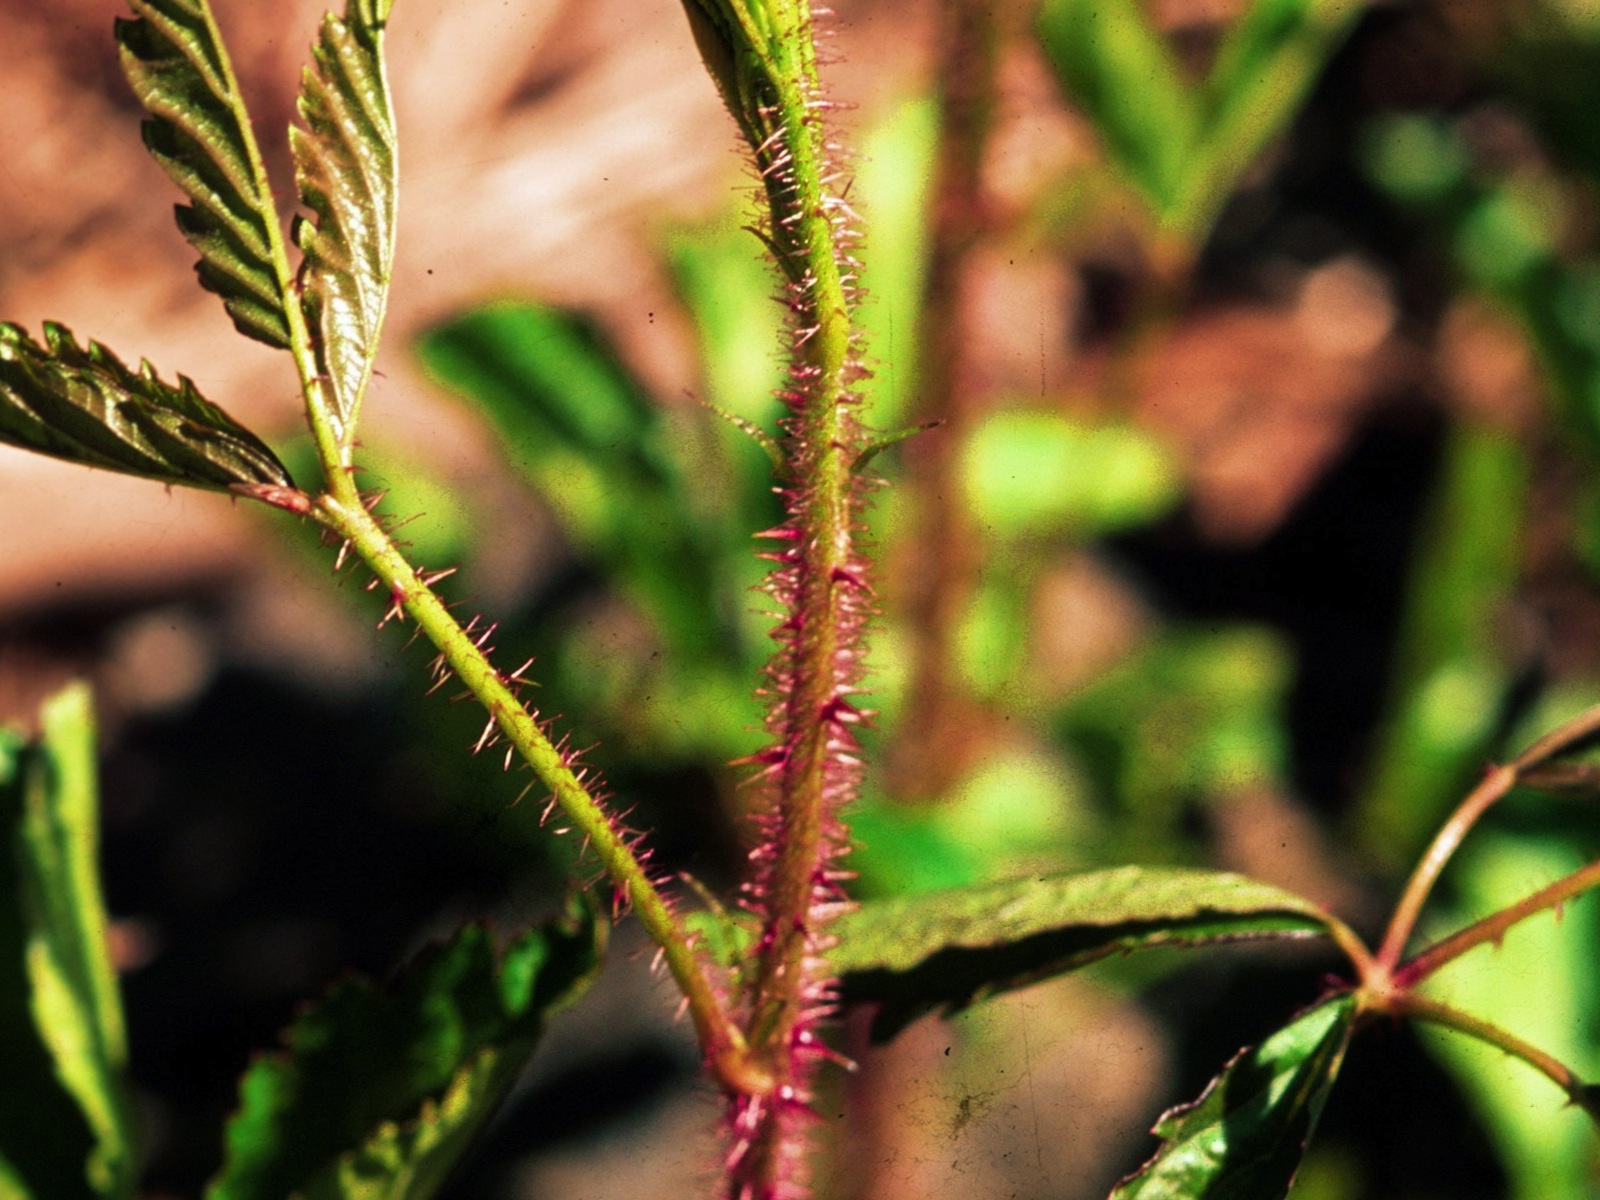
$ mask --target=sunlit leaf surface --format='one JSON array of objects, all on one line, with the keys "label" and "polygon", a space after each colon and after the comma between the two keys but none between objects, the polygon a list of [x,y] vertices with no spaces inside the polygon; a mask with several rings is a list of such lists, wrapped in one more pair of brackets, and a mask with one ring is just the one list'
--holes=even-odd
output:
[{"label": "sunlit leaf surface", "polygon": [[382,36],[388,5],[351,3],[344,18],[326,15],[313,53],[314,65],[305,72],[298,105],[305,127],[290,129],[300,197],[314,217],[296,222],[295,239],[306,255],[300,277],[305,313],[314,338],[319,370],[331,386],[337,434],[348,443],[377,351],[386,306],[394,249],[396,206],[396,152],[394,124],[382,55]]},{"label": "sunlit leaf surface", "polygon": [[239,331],[275,347],[287,347],[290,337],[282,299],[281,254],[274,256],[278,220],[254,144],[250,121],[206,0],[129,0],[137,19],[117,21],[116,31],[125,72],[140,101],[152,115],[142,127],[147,148],[193,203],[177,208],[178,226],[201,256],[196,269],[203,285],[220,296]]},{"label": "sunlit leaf surface", "polygon": [[66,328],[47,322],[43,347],[18,326],[0,323],[0,441],[75,462],[177,484],[221,490],[258,485],[292,487],[287,469],[262,441],[200,395],[191,381],[181,375],[175,387],[163,381],[147,361],[134,372],[97,341],[82,347]]},{"label": "sunlit leaf surface", "polygon": [[843,979],[845,999],[880,1003],[874,1036],[889,1036],[924,1012],[959,1009],[989,995],[1077,968],[1117,952],[1160,946],[1184,946],[1256,938],[1316,937],[1326,929],[1319,908],[1300,897],[1234,874],[1181,868],[1124,867],[1106,871],[1009,880],[949,891],[870,902],[839,919],[832,928],[840,940],[828,957]]},{"label": "sunlit leaf surface", "polygon": [[1165,1143],[1151,1161],[1115,1189],[1110,1200],[1282,1200],[1288,1193],[1327,1096],[1341,1066],[1355,1016],[1355,999],[1347,995],[1327,1000],[1306,1012],[1259,1046],[1240,1053],[1194,1103],[1165,1113],[1154,1131]]}]

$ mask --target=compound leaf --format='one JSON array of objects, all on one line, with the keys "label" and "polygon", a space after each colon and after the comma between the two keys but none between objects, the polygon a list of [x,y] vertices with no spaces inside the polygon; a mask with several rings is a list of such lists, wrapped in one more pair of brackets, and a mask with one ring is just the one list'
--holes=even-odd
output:
[{"label": "compound leaf", "polygon": [[865,903],[834,923],[839,942],[829,953],[829,963],[842,978],[844,1000],[878,1002],[872,1036],[883,1041],[927,1011],[956,1011],[990,995],[1084,966],[1114,953],[1159,946],[1187,946],[1248,939],[1312,937],[1326,932],[1321,910],[1300,897],[1235,874],[1184,868],[1125,867],[1104,871],[1017,879]]},{"label": "compound leaf", "polygon": [[115,27],[124,70],[138,98],[152,116],[143,125],[144,140],[152,155],[193,203],[176,207],[178,227],[201,255],[196,269],[202,285],[221,297],[238,330],[273,347],[288,347],[291,339],[284,304],[288,281],[275,209],[246,110],[225,49],[206,0],[128,0],[136,19],[119,19]]},{"label": "compound leaf", "polygon": [[293,236],[305,255],[300,274],[303,308],[312,333],[319,371],[331,390],[332,410],[326,413],[341,444],[348,446],[377,351],[392,269],[396,211],[396,151],[393,115],[383,63],[382,36],[390,5],[380,0],[351,0],[344,17],[325,15],[312,64],[304,73],[298,105],[304,126],[289,130],[300,196],[313,218],[297,220]]},{"label": "compound leaf", "polygon": [[281,1200],[285,1197],[420,1197],[430,1193],[515,1082],[535,1047],[547,1016],[586,987],[597,965],[599,929],[586,911],[576,910],[565,918],[526,933],[497,957],[488,931],[468,926],[449,943],[424,951],[384,990],[358,979],[339,985],[291,1026],[284,1051],[256,1061],[240,1082],[240,1110],[227,1126],[225,1166],[207,1191],[208,1200]]},{"label": "compound leaf", "polygon": [[286,468],[263,442],[197,393],[191,380],[180,375],[176,388],[163,381],[147,361],[135,373],[99,342],[81,346],[64,326],[46,322],[44,347],[16,325],[0,322],[0,441],[76,462],[171,483],[218,490],[293,486]]},{"label": "compound leaf", "polygon": [[1162,1116],[1154,1131],[1165,1142],[1149,1163],[1116,1187],[1109,1200],[1282,1200],[1287,1195],[1328,1094],[1342,1064],[1357,1006],[1349,994],[1328,999],[1307,1011],[1257,1047],[1239,1053],[1195,1103],[1173,1109]]}]

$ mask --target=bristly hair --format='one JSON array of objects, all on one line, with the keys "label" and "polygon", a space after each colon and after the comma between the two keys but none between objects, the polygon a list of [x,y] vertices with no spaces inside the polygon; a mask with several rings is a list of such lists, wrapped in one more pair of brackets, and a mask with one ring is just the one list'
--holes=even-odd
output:
[{"label": "bristly hair", "polygon": [[[863,770],[856,730],[871,714],[856,704],[864,676],[864,633],[875,612],[867,561],[858,542],[868,487],[854,467],[866,440],[855,385],[865,376],[849,317],[858,302],[855,216],[837,185],[847,177],[837,144],[825,126],[834,107],[816,95],[815,72],[799,80],[798,102],[785,103],[777,81],[749,74],[718,82],[752,148],[766,219],[758,233],[783,274],[791,352],[780,421],[782,524],[759,535],[770,543],[762,555],[774,564],[765,587],[777,607],[776,651],[764,674],[769,746],[747,761],[759,768],[752,785],[759,790],[750,873],[740,900],[762,928],[740,1007],[748,1038],[772,1080],[766,1093],[729,1095],[729,1200],[796,1200],[809,1194],[805,1163],[814,1070],[827,1051],[816,1029],[836,1005],[835,982],[825,961],[829,921],[849,904],[841,860],[850,847],[842,812],[858,795]],[[760,102],[742,112],[734,105],[754,97]],[[712,31],[736,36],[743,28],[735,25]],[[794,37],[812,38],[809,19]]]}]

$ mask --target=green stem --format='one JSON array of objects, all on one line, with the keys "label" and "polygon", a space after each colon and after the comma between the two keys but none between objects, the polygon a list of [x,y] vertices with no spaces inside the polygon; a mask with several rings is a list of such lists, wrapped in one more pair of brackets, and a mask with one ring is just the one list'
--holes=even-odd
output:
[{"label": "green stem", "polygon": [[1596,860],[1520,901],[1465,928],[1411,958],[1394,971],[1393,980],[1396,987],[1403,989],[1412,987],[1439,969],[1479,945],[1498,942],[1511,927],[1540,912],[1556,907],[1600,885],[1600,860]]},{"label": "green stem", "polygon": [[333,493],[316,499],[312,515],[349,544],[388,590],[395,608],[410,616],[498,727],[547,788],[630,904],[664,956],[665,963],[682,992],[711,1068],[724,1086],[753,1087],[764,1082],[749,1065],[744,1040],[683,929],[626,838],[572,770],[562,752],[552,744],[506,679],[490,664],[482,644],[464,629],[408,562],[366,507]]},{"label": "green stem", "polygon": [[[268,243],[267,247],[289,333],[291,355],[295,362],[316,451],[326,473],[328,486],[345,501],[354,502],[357,494],[349,478],[349,447],[341,448],[337,434],[326,418],[332,407],[325,398],[326,384],[318,375],[312,340],[300,302],[271,187],[249,113],[240,99],[235,112],[245,155],[257,194],[265,199],[267,211],[261,213]],[[208,3],[199,6],[227,96],[236,98],[242,95],[227,47]]]},{"label": "green stem", "polygon": [[1545,1076],[1564,1092],[1572,1103],[1588,1107],[1586,1085],[1570,1068],[1549,1054],[1494,1024],[1431,999],[1411,993],[1403,993],[1393,998],[1386,1008],[1391,1015],[1410,1017],[1446,1027],[1493,1046],[1522,1061]]},{"label": "green stem", "polygon": [[1330,939],[1349,959],[1359,980],[1369,986],[1376,980],[1383,980],[1385,976],[1371,951],[1360,937],[1350,926],[1330,913],[1323,915]]}]

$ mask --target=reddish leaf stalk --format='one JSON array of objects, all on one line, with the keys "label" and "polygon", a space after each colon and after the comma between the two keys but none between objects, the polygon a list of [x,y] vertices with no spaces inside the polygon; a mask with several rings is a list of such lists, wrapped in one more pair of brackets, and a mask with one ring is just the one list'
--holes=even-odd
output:
[{"label": "reddish leaf stalk", "polygon": [[1394,971],[1394,985],[1402,990],[1413,987],[1442,967],[1479,945],[1496,944],[1515,925],[1545,910],[1558,908],[1587,891],[1600,886],[1600,860],[1597,860],[1504,909],[1467,927],[1420,952]]}]

